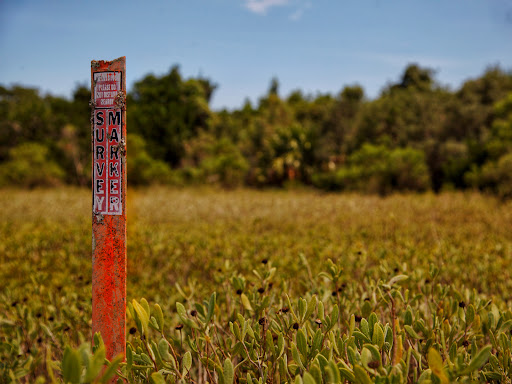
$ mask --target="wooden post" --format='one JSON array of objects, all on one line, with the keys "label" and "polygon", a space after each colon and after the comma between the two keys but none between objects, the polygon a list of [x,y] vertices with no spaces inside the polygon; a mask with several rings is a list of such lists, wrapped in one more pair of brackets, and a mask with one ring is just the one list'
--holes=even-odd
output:
[{"label": "wooden post", "polygon": [[126,110],[125,106],[126,94],[126,58],[122,57],[112,61],[91,61],[91,87],[92,160],[92,299],[92,333],[101,333],[106,349],[106,356],[109,360],[121,353],[125,356],[126,312],[126,193],[127,186],[126,171]]}]

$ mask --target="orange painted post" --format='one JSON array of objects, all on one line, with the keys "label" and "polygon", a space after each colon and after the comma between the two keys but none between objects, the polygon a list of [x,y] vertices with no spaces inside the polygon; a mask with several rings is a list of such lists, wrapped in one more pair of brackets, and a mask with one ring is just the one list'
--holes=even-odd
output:
[{"label": "orange painted post", "polygon": [[111,359],[121,353],[125,356],[126,278],[127,261],[126,256],[126,192],[127,188],[126,169],[126,109],[125,105],[126,95],[126,58],[122,57],[112,61],[91,61],[92,153],[92,197],[92,332],[101,334],[105,345],[107,358]]}]

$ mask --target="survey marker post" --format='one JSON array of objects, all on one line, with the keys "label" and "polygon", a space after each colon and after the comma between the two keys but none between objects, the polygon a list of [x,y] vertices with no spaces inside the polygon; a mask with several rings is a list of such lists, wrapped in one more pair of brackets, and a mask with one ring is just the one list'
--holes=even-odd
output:
[{"label": "survey marker post", "polygon": [[126,58],[122,57],[112,61],[91,61],[91,130],[92,152],[92,333],[101,333],[106,349],[106,356],[109,360],[120,354],[125,355],[126,305],[126,272],[127,268],[126,249],[126,192],[127,188],[126,163]]}]

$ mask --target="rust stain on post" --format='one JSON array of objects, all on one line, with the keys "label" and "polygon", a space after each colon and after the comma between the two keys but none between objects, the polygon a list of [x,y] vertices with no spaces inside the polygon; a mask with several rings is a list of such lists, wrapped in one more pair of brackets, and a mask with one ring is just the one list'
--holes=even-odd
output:
[{"label": "rust stain on post", "polygon": [[106,347],[107,358],[111,359],[121,353],[125,356],[126,280],[126,191],[127,187],[126,172],[126,109],[125,105],[126,95],[126,63],[125,56],[112,61],[91,61],[91,135],[93,159],[93,167],[92,236],[92,333],[100,332]]}]

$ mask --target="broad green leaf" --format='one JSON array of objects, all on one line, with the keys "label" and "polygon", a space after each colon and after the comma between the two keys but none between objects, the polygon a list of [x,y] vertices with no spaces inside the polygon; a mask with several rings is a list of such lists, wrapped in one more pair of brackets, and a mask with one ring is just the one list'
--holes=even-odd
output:
[{"label": "broad green leaf", "polygon": [[474,320],[475,316],[475,309],[473,305],[471,304],[470,303],[466,309],[466,322],[467,324],[471,324]]},{"label": "broad green leaf", "polygon": [[449,383],[449,380],[446,374],[441,356],[437,350],[431,347],[428,352],[428,362],[429,366],[432,371],[440,380],[442,384]]},{"label": "broad green leaf", "polygon": [[162,310],[159,304],[154,304],[154,316],[156,320],[160,331],[163,331],[164,327],[164,318]]},{"label": "broad green leaf", "polygon": [[102,347],[103,346],[104,348],[104,343],[102,338],[100,332],[96,332],[93,336],[93,353],[98,349]]},{"label": "broad green leaf", "polygon": [[242,340],[242,336],[239,324],[235,322],[235,323],[230,322],[230,329],[233,334],[234,334],[237,339],[238,340]]},{"label": "broad green leaf", "polygon": [[[252,339],[256,339],[254,331],[249,323],[247,322],[246,332],[248,336]],[[272,338],[271,339],[272,341]]]},{"label": "broad green leaf", "polygon": [[492,347],[489,344],[481,349],[475,357],[474,356],[465,370],[465,373],[470,373],[478,369],[479,369],[486,363],[490,356]]},{"label": "broad green leaf", "polygon": [[224,376],[224,384],[233,384],[234,380],[234,368],[233,364],[229,358],[226,358],[224,362],[224,368],[223,372]]},{"label": "broad green leaf", "polygon": [[90,358],[92,358],[92,356],[90,352],[91,348],[89,344],[90,343],[82,343],[78,349],[78,350],[81,356],[82,361],[82,365],[85,367],[88,367],[89,365]]},{"label": "broad green leaf", "polygon": [[305,368],[301,359],[300,356],[299,350],[297,348],[296,344],[292,342],[291,345],[292,352],[292,356],[294,360],[298,365],[301,369],[305,369]]},{"label": "broad green leaf", "polygon": [[339,371],[340,371],[340,375],[350,382],[355,382],[355,377],[353,373],[349,369],[345,368],[340,368]]},{"label": "broad green leaf", "polygon": [[149,316],[143,306],[138,303],[134,298],[132,302],[134,310],[137,315],[137,316],[141,323],[143,329],[144,335],[148,336],[148,330]]},{"label": "broad green leaf", "polygon": [[356,353],[356,352],[353,347],[349,345],[347,348],[347,356],[349,361],[351,365],[354,365],[358,363],[358,359]]},{"label": "broad green leaf", "polygon": [[[317,351],[321,350],[322,345],[323,335],[322,331],[319,329],[318,329],[315,334],[313,338],[312,345],[312,351]],[[328,334],[332,336],[332,332]]]},{"label": "broad green leaf", "polygon": [[303,384],[317,384],[315,379],[309,372],[305,372],[303,378]]},{"label": "broad green leaf", "polygon": [[354,372],[355,383],[360,384],[372,384],[372,381],[364,368],[358,365],[355,365],[353,370]]},{"label": "broad green leaf", "polygon": [[405,313],[404,318],[404,324],[407,325],[412,325],[413,321],[412,310],[409,306]]},{"label": "broad green leaf", "polygon": [[512,327],[512,319],[504,322],[499,328],[500,332],[507,333]]},{"label": "broad green leaf", "polygon": [[130,371],[132,367],[133,363],[133,352],[132,348],[130,344],[128,344],[126,348],[126,367],[128,371]]},{"label": "broad green leaf", "polygon": [[304,321],[307,308],[307,301],[301,298],[299,298],[298,301],[298,310],[299,318],[301,322]]},{"label": "broad green leaf", "polygon": [[122,354],[119,354],[112,360],[107,368],[103,374],[101,378],[101,383],[108,383],[115,374],[117,369],[123,360],[124,358]]},{"label": "broad green leaf", "polygon": [[180,302],[176,302],[176,306],[177,312],[181,320],[184,322],[190,319],[188,319],[185,307]]},{"label": "broad green leaf", "polygon": [[409,335],[411,337],[414,339],[418,340],[421,339],[421,336],[417,334],[411,326],[407,325],[405,325],[404,328],[405,330]]},{"label": "broad green leaf", "polygon": [[105,347],[104,345],[98,348],[90,359],[88,363],[84,380],[86,382],[92,382],[99,374],[104,364],[106,355]]},{"label": "broad green leaf", "polygon": [[331,315],[330,324],[330,328],[332,328],[337,322],[339,318],[339,309],[337,304],[335,304],[332,310]]},{"label": "broad green leaf", "polygon": [[322,322],[325,321],[325,314],[324,305],[322,301],[318,301],[318,308],[317,315],[318,317]]},{"label": "broad green leaf", "polygon": [[399,283],[408,279],[409,277],[406,275],[398,275],[394,277],[388,281],[387,285],[392,286],[395,284]]},{"label": "broad green leaf", "polygon": [[329,378],[328,382],[333,383],[341,383],[341,378],[340,374],[339,369],[332,359],[331,359],[325,369],[327,373],[328,378]]},{"label": "broad green leaf", "polygon": [[356,330],[353,332],[353,336],[357,339],[363,343],[372,343],[372,340],[367,336],[363,333],[359,331]]},{"label": "broad green leaf", "polygon": [[320,367],[322,367],[321,368],[323,372],[326,366],[327,368],[328,363],[329,363],[325,356],[318,354],[315,359],[317,360]]},{"label": "broad green leaf", "polygon": [[315,310],[316,309],[318,300],[316,295],[313,295],[309,302],[307,306],[307,310],[305,315],[305,319],[309,319]]},{"label": "broad green leaf", "polygon": [[213,315],[215,310],[216,300],[216,293],[214,292],[211,296],[209,301],[208,308],[208,312],[205,321],[207,325],[210,321]]},{"label": "broad green leaf", "polygon": [[65,383],[79,383],[82,372],[81,358],[78,350],[74,350],[68,347],[67,347],[64,353],[62,363],[62,373],[63,379]]},{"label": "broad green leaf", "polygon": [[305,332],[301,329],[299,329],[296,335],[296,339],[297,347],[301,354],[306,358],[308,354],[308,347]]},{"label": "broad green leaf", "polygon": [[184,355],[182,361],[182,375],[186,375],[190,370],[192,365],[192,357],[190,351],[187,351]]},{"label": "broad green leaf", "polygon": [[157,319],[156,320],[155,316],[151,316],[150,319],[149,324],[148,322],[149,327],[150,327],[158,331],[160,331],[160,327],[159,327]]},{"label": "broad green leaf", "polygon": [[361,362],[364,368],[365,368],[368,370],[374,371],[374,369],[369,367],[368,364],[373,361],[373,357],[371,352],[369,349],[365,348],[363,348],[361,352]]},{"label": "broad green leaf", "polygon": [[323,379],[322,372],[318,364],[319,363],[316,363],[312,364],[309,370],[309,374],[314,378],[315,382],[321,384],[323,383]]},{"label": "broad green leaf", "polygon": [[371,339],[369,327],[368,321],[364,318],[362,318],[360,324],[360,331],[365,334],[368,338],[370,341]]},{"label": "broad green leaf", "polygon": [[127,306],[128,312],[131,318],[133,319],[135,316],[133,306],[131,302],[127,302]]},{"label": "broad green leaf", "polygon": [[145,298],[142,298],[140,301],[140,305],[144,308],[149,318],[151,317],[151,313],[149,304]]},{"label": "broad green leaf", "polygon": [[166,384],[164,377],[161,372],[155,372],[151,374],[150,378],[152,383],[155,384]]},{"label": "broad green leaf", "polygon": [[375,361],[381,362],[381,355],[379,351],[375,345],[371,344],[365,344],[364,347],[370,351],[372,355],[372,360]]},{"label": "broad green leaf", "polygon": [[169,347],[167,341],[164,339],[162,337],[158,343],[158,347],[159,353],[163,360],[168,361],[170,361],[172,357],[169,352]]},{"label": "broad green leaf", "polygon": [[373,338],[373,335],[375,324],[379,323],[378,322],[378,318],[374,311],[372,312],[368,318],[369,330],[370,330],[370,334]]},{"label": "broad green leaf", "polygon": [[276,359],[280,358],[284,352],[284,338],[282,334],[283,333],[279,333],[278,338],[276,354]]},{"label": "broad green leaf", "polygon": [[299,320],[296,315],[293,309],[293,307],[291,303],[291,301],[288,295],[286,293],[285,295],[287,302],[290,313],[291,313],[294,320],[294,321],[298,323],[299,321]]},{"label": "broad green leaf", "polygon": [[246,310],[253,311],[253,309],[251,305],[250,301],[247,296],[243,293],[241,295],[241,301],[243,306]]},{"label": "broad green leaf", "polygon": [[272,334],[269,329],[267,329],[266,334],[265,340],[266,346],[267,351],[272,352],[275,354],[275,350],[276,348],[274,345]]},{"label": "broad green leaf", "polygon": [[381,326],[378,323],[374,325],[373,335],[372,340],[373,344],[376,344],[381,350],[384,344],[384,333]]}]

